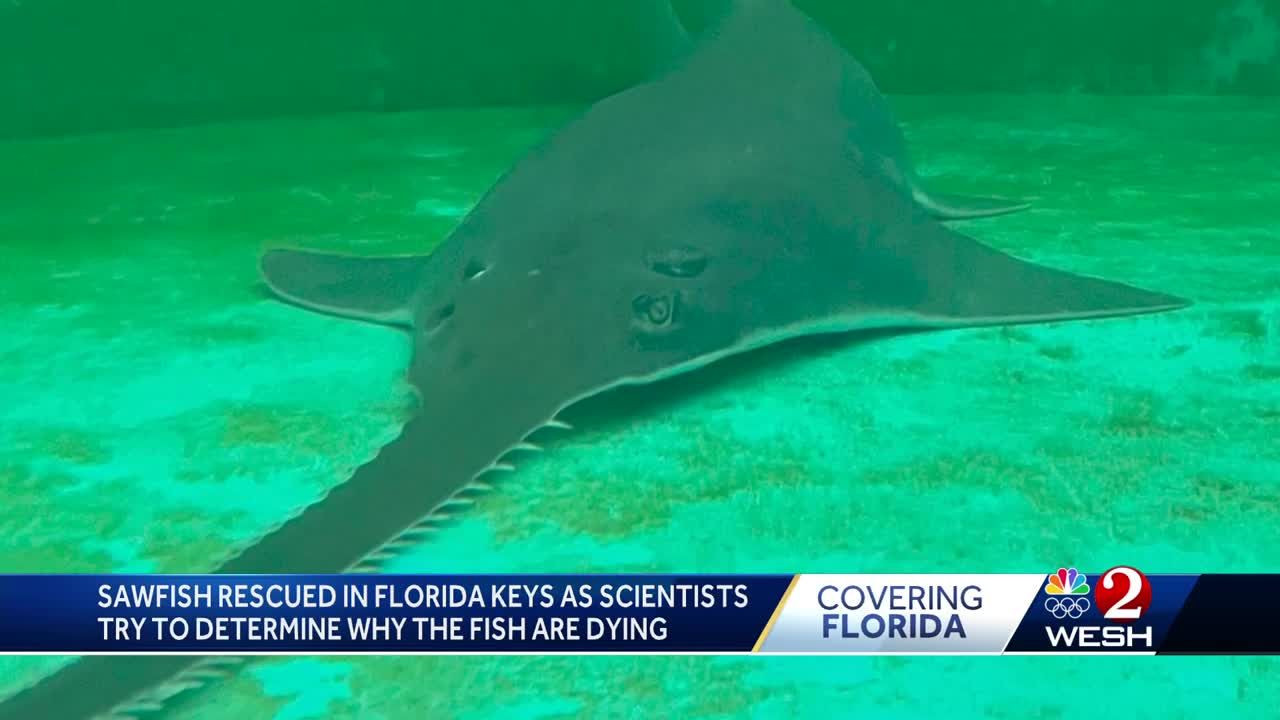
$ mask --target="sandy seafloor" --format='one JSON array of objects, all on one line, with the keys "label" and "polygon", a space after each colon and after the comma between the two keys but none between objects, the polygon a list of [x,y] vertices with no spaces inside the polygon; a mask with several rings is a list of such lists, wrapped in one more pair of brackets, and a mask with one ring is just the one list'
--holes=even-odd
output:
[{"label": "sandy seafloor", "polygon": [[[612,396],[579,409],[579,428],[514,474],[432,542],[392,564],[392,571],[1047,572],[1065,563],[1096,571],[1124,562],[1148,572],[1280,571],[1280,102],[1265,99],[898,98],[922,171],[944,189],[1039,197],[1034,212],[965,224],[966,232],[1021,256],[1196,299],[1189,311],[1119,320],[922,335],[866,344],[812,344],[759,354],[663,386]],[[336,117],[0,144],[0,571],[205,571],[326,490],[393,436],[409,400],[401,375],[409,348],[397,332],[307,313],[266,299],[256,284],[256,258],[262,247],[285,244],[370,253],[428,251],[518,154],[567,116],[561,109]],[[176,718],[534,718],[898,716],[1061,718],[1103,708],[1115,717],[1274,717],[1280,701],[1280,660],[1261,658],[388,658],[262,660],[179,708]],[[0,694],[30,681],[60,659],[1,658]]]}]

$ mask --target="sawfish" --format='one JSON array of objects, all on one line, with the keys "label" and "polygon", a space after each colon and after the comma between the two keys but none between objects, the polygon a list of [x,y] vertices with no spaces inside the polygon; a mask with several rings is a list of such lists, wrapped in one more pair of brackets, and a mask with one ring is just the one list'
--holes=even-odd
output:
[{"label": "sawfish", "polygon": [[[911,332],[1104,318],[1172,310],[1189,304],[1179,297],[1043,266],[999,251],[945,225],[905,193],[874,144],[869,145],[847,92],[862,85],[807,18],[783,0],[743,0],[681,61],[654,79],[602,100],[537,146],[503,175],[433,253],[417,256],[363,258],[291,249],[271,249],[260,260],[265,284],[285,301],[317,311],[399,328],[413,349],[406,375],[421,401],[400,435],[340,485],[217,568],[218,573],[320,573],[378,570],[397,551],[423,541],[444,517],[466,506],[532,445],[534,433],[559,425],[567,407],[614,388],[652,383],[764,346],[803,336],[898,328]],[[235,658],[160,657],[82,658],[0,704],[0,719],[132,717],[160,708],[175,695],[226,673]]]}]

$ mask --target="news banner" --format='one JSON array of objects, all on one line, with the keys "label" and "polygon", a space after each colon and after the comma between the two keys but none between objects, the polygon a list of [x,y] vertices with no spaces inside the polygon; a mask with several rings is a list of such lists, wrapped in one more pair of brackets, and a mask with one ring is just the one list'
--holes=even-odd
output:
[{"label": "news banner", "polygon": [[1042,574],[689,575],[0,575],[0,654],[211,655],[342,654],[1050,654],[1059,653],[1200,654],[1274,654],[1280,651],[1280,575],[1149,575],[1121,565],[1097,574],[1064,567]]}]

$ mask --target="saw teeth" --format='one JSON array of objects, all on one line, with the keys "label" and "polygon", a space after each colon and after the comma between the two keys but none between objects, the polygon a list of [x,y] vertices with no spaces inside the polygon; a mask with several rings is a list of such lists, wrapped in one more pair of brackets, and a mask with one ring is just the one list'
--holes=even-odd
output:
[{"label": "saw teeth", "polygon": [[470,505],[474,504],[477,500],[477,496],[482,495],[493,488],[480,488],[473,485],[468,485],[461,488],[455,496],[461,501],[463,501]]},{"label": "saw teeth", "polygon": [[477,474],[476,478],[486,478],[496,474],[509,472],[514,468],[508,464],[500,463],[495,463]]},{"label": "saw teeth", "polygon": [[[377,573],[386,562],[434,533],[453,519],[453,510],[472,506],[476,501],[472,494],[492,492],[495,488],[494,484],[478,477],[491,472],[512,472],[517,468],[513,463],[505,461],[505,454],[452,496],[446,499],[424,517],[376,550],[349,567],[346,572],[357,573]],[[203,657],[171,682],[149,692],[135,696],[134,700],[109,711],[106,716],[95,716],[100,720],[146,720],[142,717],[165,711],[165,703],[177,695],[206,686],[212,681],[228,678],[237,667],[247,662],[249,658],[230,656]],[[544,447],[527,439],[509,448],[507,454],[519,451],[528,452],[544,452]],[[553,418],[542,427],[563,430],[573,430],[572,424]],[[303,512],[304,508],[279,524],[276,529],[287,525]],[[244,552],[243,548],[231,556],[237,557]]]},{"label": "saw teeth", "polygon": [[[382,564],[419,541],[433,534],[452,519],[452,510],[468,507],[476,502],[470,494],[494,491],[494,484],[477,477],[492,472],[513,472],[516,468],[514,464],[505,461],[505,454],[516,452],[544,452],[544,448],[527,437],[514,445],[501,457],[455,494],[442,502],[432,511],[375,551],[350,566],[346,572],[359,573],[377,573]],[[214,656],[202,658],[171,681],[107,712],[106,716],[96,716],[101,720],[145,720],[138,716],[164,711],[166,701],[185,692],[203,687],[210,682],[227,678],[239,666],[247,662],[248,658],[231,656]],[[573,430],[573,425],[553,417],[541,427],[560,430]],[[291,523],[307,510],[303,507],[274,527],[272,532]],[[250,544],[231,555],[232,559],[241,556]]]},{"label": "saw teeth", "polygon": [[371,556],[362,559],[351,567],[349,572],[354,573],[377,573],[382,569],[383,561],[387,558],[376,558]]}]

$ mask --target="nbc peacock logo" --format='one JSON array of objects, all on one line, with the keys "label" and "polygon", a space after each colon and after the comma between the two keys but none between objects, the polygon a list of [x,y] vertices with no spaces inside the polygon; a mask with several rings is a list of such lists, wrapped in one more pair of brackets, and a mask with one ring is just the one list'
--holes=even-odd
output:
[{"label": "nbc peacock logo", "polygon": [[1050,595],[1087,595],[1090,589],[1085,576],[1081,574],[1074,568],[1059,568],[1056,573],[1050,574],[1044,592]]},{"label": "nbc peacock logo", "polygon": [[1060,568],[1049,576],[1043,591],[1048,595],[1043,604],[1046,611],[1059,620],[1067,619],[1078,620],[1091,609],[1092,603],[1087,596],[1090,589],[1085,577],[1074,568]]}]

